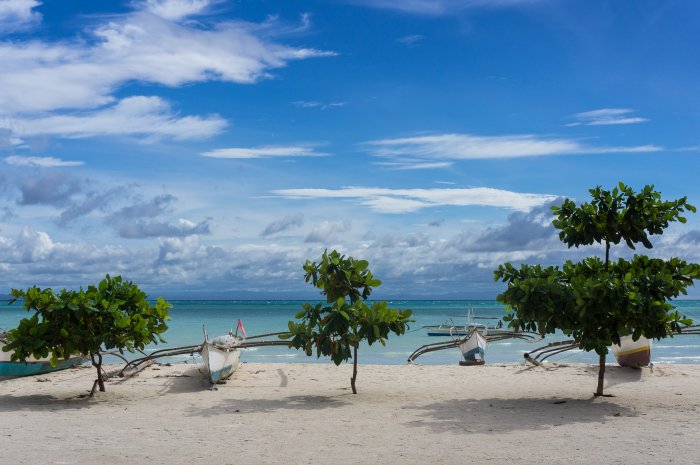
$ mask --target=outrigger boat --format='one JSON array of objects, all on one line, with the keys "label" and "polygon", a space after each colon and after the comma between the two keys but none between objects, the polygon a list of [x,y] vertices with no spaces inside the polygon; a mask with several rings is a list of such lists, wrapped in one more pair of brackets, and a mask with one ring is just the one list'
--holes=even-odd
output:
[{"label": "outrigger boat", "polygon": [[[510,331],[504,327],[501,319],[494,317],[474,317],[472,308],[468,310],[467,321],[464,325],[456,324],[451,317],[445,323],[438,325],[424,325],[422,329],[425,329],[428,336],[467,336],[475,329],[483,333],[486,331],[502,331],[500,330]],[[476,323],[475,320],[499,320],[496,324],[491,326],[481,323]]]},{"label": "outrigger boat", "polygon": [[[124,367],[115,374],[121,377],[126,377],[134,375],[160,358],[189,354],[191,356],[198,354],[202,357],[210,383],[214,384],[222,382],[233,374],[239,365],[241,350],[252,347],[275,346],[288,346],[288,342],[280,340],[245,342],[254,339],[272,336],[277,336],[287,332],[268,333],[254,336],[242,337],[231,332],[224,336],[218,336],[209,341],[206,329],[204,329],[204,344],[162,349],[132,360],[127,360],[121,355],[117,353],[108,353],[123,359],[126,363]],[[245,333],[240,322],[237,331],[241,330],[245,336]]]},{"label": "outrigger boat", "polygon": [[28,357],[25,362],[11,361],[12,352],[3,351],[6,341],[4,332],[0,334],[0,378],[9,377],[19,377],[37,375],[66,369],[81,365],[87,360],[81,356],[74,356],[67,359],[59,359],[56,366],[52,366],[49,357],[40,358]]},{"label": "outrigger boat", "polygon": [[428,344],[422,346],[417,349],[408,357],[407,362],[412,363],[420,356],[427,353],[452,348],[459,348],[464,360],[460,365],[473,365],[485,363],[485,350],[488,343],[493,343],[511,339],[519,339],[528,342],[536,342],[543,338],[536,333],[521,331],[516,331],[506,328],[500,328],[496,332],[488,329],[481,331],[478,327],[474,327],[467,335],[457,338],[453,336],[452,340]]},{"label": "outrigger boat", "polygon": [[207,370],[209,380],[211,384],[216,384],[224,381],[232,375],[239,365],[240,357],[240,345],[244,342],[245,338],[231,332],[227,335],[214,337],[210,342],[205,328],[204,333],[204,342],[201,349],[201,355],[205,366]]},{"label": "outrigger boat", "polygon": [[479,329],[475,327],[469,335],[460,341],[459,349],[464,359],[464,364],[469,365],[480,365],[485,363],[485,352],[487,344],[487,340],[484,333],[483,335]]},{"label": "outrigger boat", "polygon": [[[651,341],[642,336],[637,341],[633,341],[631,336],[624,336],[620,338],[620,345],[613,344],[612,348],[612,352],[620,366],[638,368],[650,365]],[[524,354],[525,360],[534,365],[539,366],[547,359],[562,353],[574,350],[580,350],[579,345],[573,340],[563,340],[554,342],[544,345]]]}]

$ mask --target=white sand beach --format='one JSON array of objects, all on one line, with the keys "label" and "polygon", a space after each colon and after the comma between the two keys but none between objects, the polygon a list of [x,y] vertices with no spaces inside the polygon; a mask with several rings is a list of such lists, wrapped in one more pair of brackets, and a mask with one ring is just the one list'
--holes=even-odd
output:
[{"label": "white sand beach", "polygon": [[608,367],[605,390],[616,397],[593,398],[598,367],[575,365],[531,368],[523,365],[467,367],[453,366],[359,366],[358,396],[349,392],[350,364],[338,367],[328,364],[243,364],[228,383],[211,391],[194,365],[152,366],[130,379],[114,379],[107,383],[107,392],[87,398],[94,376],[93,368],[78,368],[42,376],[0,381],[2,464],[194,464],[288,463],[293,464],[350,463],[363,464],[489,463],[498,464],[695,464],[698,460],[700,393],[700,365],[656,365],[652,371]]}]

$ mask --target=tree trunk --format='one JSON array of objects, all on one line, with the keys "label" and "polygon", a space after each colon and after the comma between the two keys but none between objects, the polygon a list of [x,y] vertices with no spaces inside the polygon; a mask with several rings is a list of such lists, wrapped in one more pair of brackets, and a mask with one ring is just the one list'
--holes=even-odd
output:
[{"label": "tree trunk", "polygon": [[357,347],[353,347],[353,374],[351,380],[351,386],[353,394],[357,394],[356,386],[357,370]]},{"label": "tree trunk", "polygon": [[90,395],[91,398],[94,394],[96,389],[99,385],[100,392],[105,392],[104,380],[102,374],[102,356],[99,351],[96,353],[92,353],[90,354],[93,366],[96,367],[97,373],[97,378],[94,383]]},{"label": "tree trunk", "polygon": [[605,367],[606,358],[606,354],[599,354],[599,367],[598,382],[597,389],[594,396],[603,396]]},{"label": "tree trunk", "polygon": [[609,257],[610,245],[609,240],[606,239],[606,243],[605,260],[605,270],[608,271],[609,265]]}]

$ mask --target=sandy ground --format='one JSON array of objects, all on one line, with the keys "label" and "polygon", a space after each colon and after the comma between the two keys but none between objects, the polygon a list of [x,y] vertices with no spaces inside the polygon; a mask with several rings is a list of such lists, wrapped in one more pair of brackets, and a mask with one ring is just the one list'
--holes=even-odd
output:
[{"label": "sandy ground", "polygon": [[700,438],[700,365],[656,365],[652,371],[608,367],[605,390],[616,397],[593,398],[597,368],[579,365],[529,368],[523,365],[469,367],[451,366],[360,366],[357,396],[349,391],[351,366],[243,363],[228,383],[211,391],[195,365],[151,366],[134,378],[110,380],[106,392],[87,398],[94,376],[93,368],[78,368],[43,376],[0,381],[0,462],[10,464],[231,464],[252,463],[325,464],[329,463],[448,464],[492,463],[497,464],[697,464]]}]

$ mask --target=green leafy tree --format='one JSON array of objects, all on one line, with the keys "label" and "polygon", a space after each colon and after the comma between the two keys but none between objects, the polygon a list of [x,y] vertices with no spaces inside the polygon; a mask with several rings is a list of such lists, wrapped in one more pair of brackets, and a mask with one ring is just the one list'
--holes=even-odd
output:
[{"label": "green leafy tree", "polygon": [[165,342],[161,335],[167,328],[169,304],[160,297],[153,306],[148,302],[146,294],[131,282],[122,280],[121,276],[112,277],[108,275],[96,286],[90,285],[86,291],[82,288],[78,291],[64,289],[58,293],[49,288],[43,290],[35,287],[24,290],[12,289],[14,300],[23,298],[25,309],[35,314],[21,320],[18,327],[9,331],[4,351],[13,351],[12,360],[23,362],[30,356],[38,358],[50,356],[51,364],[55,366],[60,357],[66,359],[76,354],[90,357],[97,371],[97,378],[93,386],[91,396],[98,385],[100,391],[105,391],[102,367],[102,355],[104,351],[116,350],[120,352],[142,350],[150,343]]},{"label": "green leafy tree", "polygon": [[378,341],[384,346],[390,332],[399,335],[404,334],[411,319],[412,311],[389,308],[385,301],[373,302],[369,306],[365,301],[370,295],[374,287],[381,285],[381,281],[375,278],[368,268],[368,261],[343,256],[334,249],[331,253],[325,250],[319,263],[307,261],[304,266],[305,280],[321,290],[326,299],[326,303],[310,304],[302,304],[303,310],[295,315],[296,321],[289,321],[289,333],[279,337],[289,340],[290,348],[303,349],[309,357],[316,347],[316,357],[329,356],[337,366],[351,358],[353,359],[353,374],[351,380],[352,393],[357,394],[356,386],[358,355],[358,347],[363,340],[371,345]]},{"label": "green leafy tree", "polygon": [[596,395],[603,395],[605,363],[609,345],[620,343],[620,336],[631,335],[635,341],[641,336],[658,339],[670,336],[692,322],[680,315],[669,301],[685,292],[700,275],[700,265],[673,258],[669,260],[653,259],[637,254],[630,260],[609,261],[610,245],[624,241],[632,250],[638,242],[651,249],[650,235],[662,234],[672,221],[686,222],[684,211],[696,212],[685,197],[671,201],[661,201],[661,194],[648,185],[638,194],[621,182],[618,187],[608,191],[599,187],[589,190],[593,201],[577,205],[567,198],[560,207],[552,207],[556,217],[552,224],[560,231],[559,238],[570,247],[599,243],[605,246],[605,261],[595,257],[587,258],[578,263],[566,262],[562,268],[523,264],[517,269],[509,263],[501,265],[495,272],[495,278],[508,284],[507,290],[496,298],[510,310],[506,319],[511,327],[535,331],[543,335],[553,333],[558,329],[576,341],[582,350],[596,352],[599,356],[599,373]]}]

